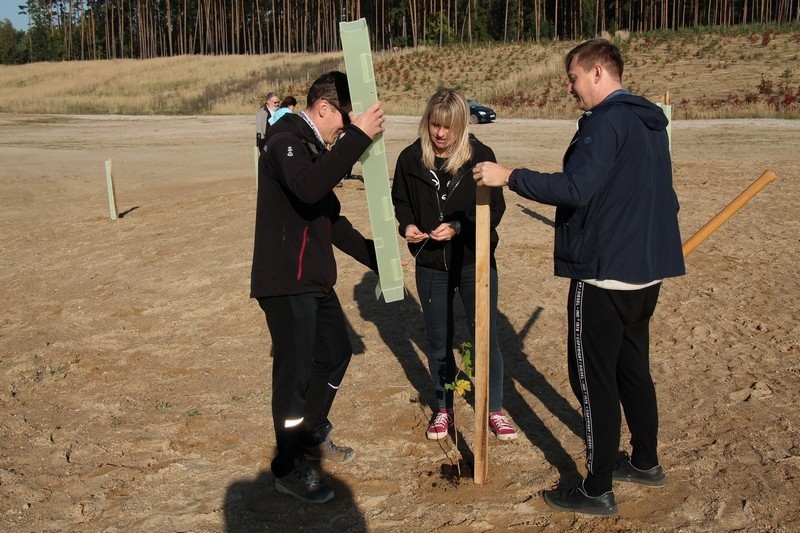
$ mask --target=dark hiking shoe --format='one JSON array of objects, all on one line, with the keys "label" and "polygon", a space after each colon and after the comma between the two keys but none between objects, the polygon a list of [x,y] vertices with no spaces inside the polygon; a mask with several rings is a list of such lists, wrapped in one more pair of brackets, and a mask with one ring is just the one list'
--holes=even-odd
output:
[{"label": "dark hiking shoe", "polygon": [[658,465],[647,470],[642,470],[633,466],[627,453],[621,452],[616,466],[613,472],[612,477],[613,481],[626,482],[634,483],[651,487],[664,487],[667,483],[662,467]]},{"label": "dark hiking shoe", "polygon": [[301,501],[313,504],[319,504],[327,502],[334,498],[334,491],[321,481],[321,474],[303,461],[297,461],[294,470],[287,475],[276,479],[275,483],[275,487],[278,492],[292,496]]},{"label": "dark hiking shoe", "polygon": [[543,496],[545,502],[551,507],[560,511],[573,512],[591,515],[602,516],[616,515],[617,511],[613,492],[609,491],[599,496],[594,497],[587,495],[582,486],[569,489],[557,489],[544,491]]},{"label": "dark hiking shoe", "polygon": [[317,445],[304,448],[306,458],[310,460],[326,460],[341,463],[345,463],[350,461],[355,458],[355,451],[349,447],[336,445],[328,436],[326,439]]}]

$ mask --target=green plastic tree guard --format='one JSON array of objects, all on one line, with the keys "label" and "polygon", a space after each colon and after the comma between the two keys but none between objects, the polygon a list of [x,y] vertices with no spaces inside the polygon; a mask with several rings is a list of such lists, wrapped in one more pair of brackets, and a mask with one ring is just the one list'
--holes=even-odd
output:
[{"label": "green plastic tree guard", "polygon": [[[361,161],[372,231],[378,262],[379,284],[375,291],[378,298],[383,293],[385,303],[402,300],[404,296],[403,275],[394,215],[383,134],[379,134],[362,157]],[[362,18],[356,21],[340,23],[340,32],[353,111],[359,115],[377,101],[377,92],[366,20]]]}]

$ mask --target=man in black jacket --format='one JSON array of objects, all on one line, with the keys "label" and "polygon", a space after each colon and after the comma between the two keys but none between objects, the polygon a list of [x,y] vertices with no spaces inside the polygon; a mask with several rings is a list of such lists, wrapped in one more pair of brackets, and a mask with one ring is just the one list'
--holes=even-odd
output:
[{"label": "man in black jacket", "polygon": [[[658,415],[655,390],[649,368],[649,323],[657,302],[662,279],[685,274],[677,216],[678,202],[673,187],[665,117],[657,106],[622,89],[623,60],[617,46],[595,38],[575,47],[565,58],[570,93],[584,112],[564,158],[562,173],[544,173],[523,169],[511,170],[492,163],[478,163],[473,172],[478,185],[505,186],[520,195],[556,207],[555,274],[571,280],[568,302],[569,321],[568,360],[570,383],[582,407],[585,427],[587,477],[579,487],[544,491],[545,503],[559,510],[607,516],[617,512],[611,480],[660,487],[667,482],[657,454]],[[618,453],[621,419],[620,402],[631,434],[632,456]]]},{"label": "man in black jacket", "polygon": [[384,112],[379,101],[359,116],[352,113],[346,76],[340,72],[330,72],[319,77],[309,89],[306,110],[297,115],[287,115],[268,130],[266,145],[259,159],[258,188],[254,250],[251,279],[251,297],[256,298],[265,314],[273,345],[272,411],[278,451],[271,465],[277,490],[309,503],[325,503],[334,497],[333,491],[321,480],[319,472],[308,463],[308,459],[324,459],[342,462],[350,460],[356,455],[351,448],[334,445],[330,438],[331,425],[328,414],[349,363],[352,352],[342,309],[334,289],[337,274],[333,245],[375,271],[377,264],[373,242],[363,237],[340,212],[340,203],[332,190],[370,145],[374,137],[383,131]]}]

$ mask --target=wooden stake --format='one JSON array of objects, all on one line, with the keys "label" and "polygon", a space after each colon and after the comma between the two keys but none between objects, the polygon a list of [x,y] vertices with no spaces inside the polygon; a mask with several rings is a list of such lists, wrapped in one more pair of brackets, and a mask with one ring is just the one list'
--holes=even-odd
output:
[{"label": "wooden stake", "polygon": [[110,215],[111,220],[116,220],[118,217],[118,213],[116,205],[115,191],[113,177],[112,166],[112,162],[110,159],[105,161],[106,177],[107,184]]},{"label": "wooden stake", "polygon": [[768,169],[746,189],[697,232],[683,244],[683,254],[685,258],[688,254],[715,231],[729,218],[761,190],[767,185],[777,178],[773,172]]},{"label": "wooden stake", "polygon": [[490,216],[490,187],[478,186],[476,201],[476,245],[475,340],[474,354],[475,362],[475,432],[474,455],[474,482],[480,485],[486,482],[488,471],[488,394],[489,372],[490,330]]}]

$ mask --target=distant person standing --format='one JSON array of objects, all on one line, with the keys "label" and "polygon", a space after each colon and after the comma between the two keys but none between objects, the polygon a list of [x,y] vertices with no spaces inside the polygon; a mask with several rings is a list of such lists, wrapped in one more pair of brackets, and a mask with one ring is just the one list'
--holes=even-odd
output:
[{"label": "distant person standing", "polygon": [[271,126],[275,124],[281,117],[288,113],[293,113],[297,104],[297,100],[292,96],[286,96],[282,101],[279,108],[268,120],[268,124]]},{"label": "distant person standing", "polygon": [[266,141],[266,133],[269,126],[269,120],[278,109],[280,104],[280,99],[277,93],[271,91],[266,97],[264,102],[256,114],[256,145],[261,151]]},{"label": "distant person standing", "polygon": [[[672,172],[666,127],[668,122],[660,108],[622,88],[623,61],[619,49],[608,41],[593,38],[572,49],[565,58],[569,93],[582,111],[577,130],[563,158],[563,172],[546,173],[525,169],[508,169],[493,163],[478,163],[473,172],[478,185],[504,186],[528,199],[556,206],[555,275],[571,279],[568,297],[568,368],[571,387],[581,405],[585,427],[587,476],[578,487],[543,491],[545,503],[558,510],[595,515],[617,514],[611,480],[657,487],[667,485],[657,452],[658,414],[655,389],[649,367],[649,324],[655,309],[662,279],[685,274],[678,220],[678,201],[672,183]],[[619,451],[621,419],[620,402],[631,434],[632,455]]]}]

